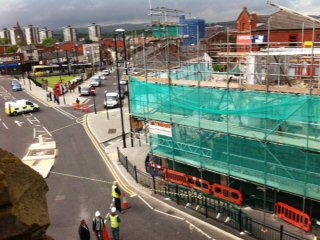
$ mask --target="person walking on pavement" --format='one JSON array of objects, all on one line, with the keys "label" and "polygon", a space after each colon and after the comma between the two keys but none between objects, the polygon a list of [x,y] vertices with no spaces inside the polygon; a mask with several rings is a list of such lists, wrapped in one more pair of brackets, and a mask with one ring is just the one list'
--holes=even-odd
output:
[{"label": "person walking on pavement", "polygon": [[117,181],[114,181],[112,187],[112,196],[114,200],[116,210],[120,212],[120,214],[122,210],[121,205],[121,201],[120,196],[121,198],[121,192],[118,186],[118,185]]},{"label": "person walking on pavement", "polygon": [[95,217],[93,218],[92,225],[93,232],[95,233],[97,240],[103,240],[103,232],[104,224],[104,220],[101,216],[99,211],[96,211],[95,213]]},{"label": "person walking on pavement", "polygon": [[81,240],[90,240],[90,232],[88,227],[85,221],[85,220],[82,219],[80,222],[80,225],[78,231],[80,239]]},{"label": "person walking on pavement", "polygon": [[78,86],[78,92],[81,93],[81,86]]},{"label": "person walking on pavement", "polygon": [[110,223],[111,225],[112,235],[114,240],[119,240],[120,230],[120,219],[118,215],[116,213],[116,209],[117,208],[113,207],[111,209],[111,214],[109,216]]}]

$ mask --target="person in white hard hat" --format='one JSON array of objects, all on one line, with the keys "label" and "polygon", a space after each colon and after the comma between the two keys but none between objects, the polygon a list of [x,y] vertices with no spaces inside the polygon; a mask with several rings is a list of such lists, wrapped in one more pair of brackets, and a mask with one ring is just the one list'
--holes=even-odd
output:
[{"label": "person in white hard hat", "polygon": [[116,211],[117,209],[120,213],[122,210],[121,205],[121,201],[120,196],[121,198],[121,192],[119,186],[118,188],[118,184],[117,181],[114,181],[112,187],[112,196],[114,200]]},{"label": "person in white hard hat", "polygon": [[119,240],[120,228],[120,219],[118,215],[116,214],[116,210],[118,210],[114,207],[112,207],[111,210],[111,214],[109,216],[110,223],[111,225],[112,235],[114,240]]},{"label": "person in white hard hat", "polygon": [[97,240],[102,240],[103,238],[103,234],[104,220],[101,216],[99,211],[96,211],[95,213],[95,217],[93,218],[92,225],[93,232],[94,232],[97,238]]}]

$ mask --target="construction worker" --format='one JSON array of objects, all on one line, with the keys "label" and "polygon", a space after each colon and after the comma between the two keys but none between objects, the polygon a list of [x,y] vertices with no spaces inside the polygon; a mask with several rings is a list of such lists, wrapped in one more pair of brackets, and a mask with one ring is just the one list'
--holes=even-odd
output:
[{"label": "construction worker", "polygon": [[120,196],[121,198],[121,192],[118,186],[118,185],[117,181],[114,181],[112,187],[112,196],[114,200],[116,210],[120,212],[122,211],[121,205],[121,201]]},{"label": "construction worker", "polygon": [[93,232],[94,232],[97,238],[97,240],[103,240],[103,232],[104,224],[104,220],[101,216],[99,211],[96,211],[95,213],[95,217],[93,218],[92,225]]},{"label": "construction worker", "polygon": [[120,220],[119,216],[116,213],[116,209],[117,208],[113,207],[111,209],[111,214],[109,216],[110,223],[111,225],[112,235],[114,240],[119,240],[120,226]]}]

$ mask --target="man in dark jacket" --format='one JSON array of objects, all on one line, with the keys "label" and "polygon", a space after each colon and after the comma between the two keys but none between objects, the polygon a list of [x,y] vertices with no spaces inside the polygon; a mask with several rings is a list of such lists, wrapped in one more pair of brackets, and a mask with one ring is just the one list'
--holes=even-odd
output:
[{"label": "man in dark jacket", "polygon": [[104,219],[101,216],[99,211],[96,211],[95,216],[93,219],[92,224],[92,228],[97,238],[97,240],[102,240],[103,238]]},{"label": "man in dark jacket", "polygon": [[80,239],[81,240],[90,240],[90,232],[88,227],[85,221],[86,220],[81,220],[80,225],[78,231]]}]

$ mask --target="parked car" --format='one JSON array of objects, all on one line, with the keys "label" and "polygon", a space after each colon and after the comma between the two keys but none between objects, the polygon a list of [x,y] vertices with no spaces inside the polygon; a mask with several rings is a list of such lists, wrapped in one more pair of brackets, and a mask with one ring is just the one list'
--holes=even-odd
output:
[{"label": "parked car", "polygon": [[111,73],[110,69],[106,69],[102,71],[104,74],[109,75]]},{"label": "parked car", "polygon": [[86,87],[82,87],[80,91],[80,96],[93,96],[97,95],[95,93],[95,87],[89,86],[84,86]]},{"label": "parked car", "polygon": [[102,85],[101,80],[102,82],[102,79],[97,77],[92,77],[91,79],[90,86],[99,87]]},{"label": "parked car", "polygon": [[16,80],[13,80],[11,84],[11,87],[12,91],[22,91],[22,87],[21,83]]}]

